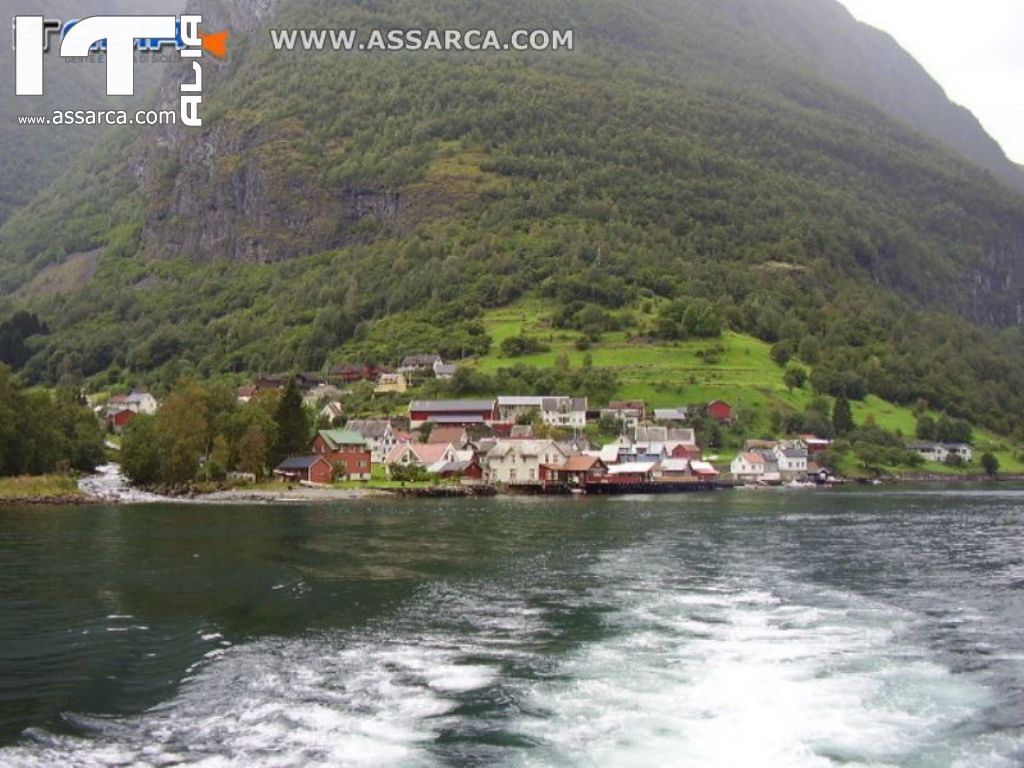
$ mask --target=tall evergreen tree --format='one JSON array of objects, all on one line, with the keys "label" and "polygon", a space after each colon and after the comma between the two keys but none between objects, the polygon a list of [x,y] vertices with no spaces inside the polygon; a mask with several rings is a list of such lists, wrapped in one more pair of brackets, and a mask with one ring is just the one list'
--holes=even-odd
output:
[{"label": "tall evergreen tree", "polygon": [[277,439],[274,446],[273,459],[275,466],[289,456],[309,453],[309,427],[300,392],[295,382],[294,377],[290,377],[277,408],[275,419],[278,429]]},{"label": "tall evergreen tree", "polygon": [[835,400],[833,407],[832,419],[834,432],[838,436],[843,436],[849,434],[855,427],[852,411],[849,400],[845,397],[841,396]]}]

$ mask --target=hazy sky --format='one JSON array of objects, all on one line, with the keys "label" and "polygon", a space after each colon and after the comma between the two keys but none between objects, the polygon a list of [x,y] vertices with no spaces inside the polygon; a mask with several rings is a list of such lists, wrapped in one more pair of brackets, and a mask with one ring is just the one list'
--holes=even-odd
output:
[{"label": "hazy sky", "polygon": [[1014,161],[1024,164],[1024,0],[840,0],[858,19],[889,33],[924,66],[952,100],[970,109]]}]

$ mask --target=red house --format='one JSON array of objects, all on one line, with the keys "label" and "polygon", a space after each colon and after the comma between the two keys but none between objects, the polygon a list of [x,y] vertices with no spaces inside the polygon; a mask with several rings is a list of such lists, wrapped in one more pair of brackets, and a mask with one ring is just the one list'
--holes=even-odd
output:
[{"label": "red house", "polygon": [[336,380],[346,383],[354,383],[360,381],[375,381],[380,371],[378,367],[374,365],[359,363],[352,363],[337,366],[330,371],[330,378]]},{"label": "red house", "polygon": [[110,424],[115,434],[121,434],[128,425],[135,417],[137,413],[126,409],[116,412],[110,419]]},{"label": "red house", "polygon": [[364,438],[356,432],[340,430],[321,430],[314,439],[312,447],[313,453],[326,459],[334,468],[337,475],[350,480],[370,480],[372,475],[372,455]]},{"label": "red house", "polygon": [[314,455],[315,456],[295,457],[284,460],[274,471],[275,475],[284,481],[305,482],[321,485],[328,485],[333,482],[334,468],[330,462],[322,456]]},{"label": "red house", "polygon": [[684,443],[680,442],[673,445],[669,453],[669,457],[675,459],[693,459],[700,460],[702,457],[702,451],[697,445],[690,443]]},{"label": "red house", "polygon": [[720,400],[715,400],[707,406],[707,412],[710,417],[721,424],[730,424],[733,420],[733,407],[727,402]]}]

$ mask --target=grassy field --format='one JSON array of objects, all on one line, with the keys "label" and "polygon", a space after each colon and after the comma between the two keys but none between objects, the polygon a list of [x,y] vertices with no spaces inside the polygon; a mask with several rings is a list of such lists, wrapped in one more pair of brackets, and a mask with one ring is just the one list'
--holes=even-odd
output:
[{"label": "grassy field", "polygon": [[63,475],[44,475],[46,476],[26,477],[0,478],[0,499],[19,499],[26,498],[39,499],[80,496],[76,479]]},{"label": "grassy field", "polygon": [[[526,300],[486,314],[485,325],[494,342],[492,353],[478,361],[482,371],[492,371],[519,363],[539,367],[550,367],[564,354],[573,366],[582,366],[585,355],[590,354],[594,366],[613,368],[620,378],[619,398],[644,400],[652,407],[669,407],[704,404],[720,398],[736,407],[763,413],[773,406],[803,411],[813,396],[810,387],[791,391],[783,384],[784,369],[772,361],[770,345],[752,337],[727,332],[718,340],[699,340],[668,343],[651,343],[628,338],[626,333],[609,333],[585,352],[575,347],[579,333],[553,329],[548,322],[552,307],[538,300]],[[913,438],[918,420],[912,410],[869,395],[864,401],[851,404],[857,424],[873,419],[878,426]],[[1004,472],[1024,473],[1024,465],[1004,439],[985,430],[977,430],[975,447],[977,456],[989,449],[998,457]],[[522,335],[538,338],[551,348],[545,353],[514,358],[501,356],[501,343],[508,338]],[[922,471],[955,475],[980,473],[977,462],[965,470],[928,465]],[[714,363],[705,361],[707,351],[721,346]],[[654,319],[636,311],[642,325]],[[763,418],[757,428],[762,432],[768,427]]]}]

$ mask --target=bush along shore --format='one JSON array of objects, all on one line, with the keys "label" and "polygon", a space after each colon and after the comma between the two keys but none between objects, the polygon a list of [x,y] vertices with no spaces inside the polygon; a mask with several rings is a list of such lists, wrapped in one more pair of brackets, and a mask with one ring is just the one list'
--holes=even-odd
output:
[{"label": "bush along shore", "polygon": [[45,476],[0,478],[0,506],[45,505],[79,505],[92,503],[97,500],[79,490],[76,477],[68,475],[43,475]]}]

